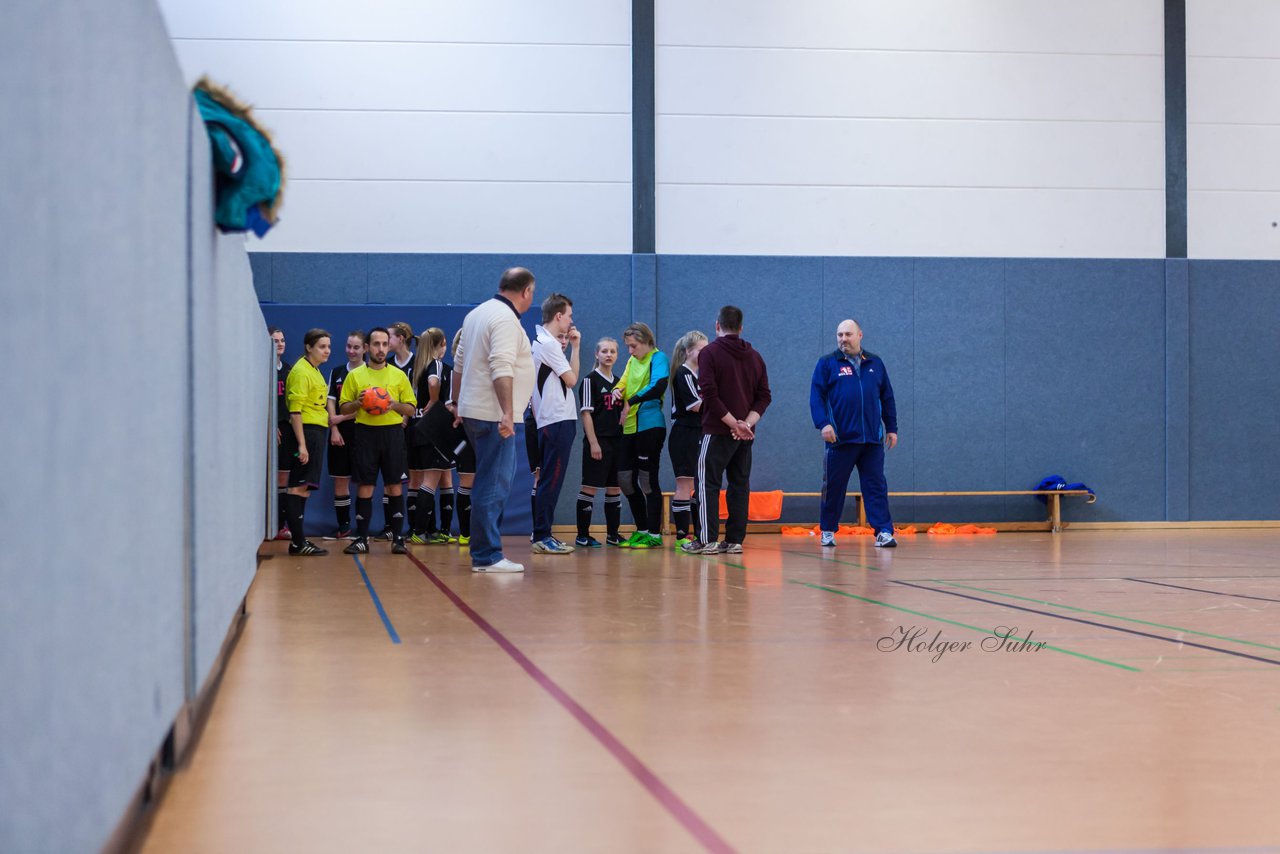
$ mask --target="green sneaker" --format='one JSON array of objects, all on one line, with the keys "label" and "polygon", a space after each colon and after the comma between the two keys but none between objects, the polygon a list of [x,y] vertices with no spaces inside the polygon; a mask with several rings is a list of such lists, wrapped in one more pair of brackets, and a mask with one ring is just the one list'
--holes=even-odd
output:
[{"label": "green sneaker", "polygon": [[457,541],[458,545],[464,547],[469,545],[470,540],[470,536],[458,536]]},{"label": "green sneaker", "polygon": [[413,533],[408,538],[408,543],[415,544],[424,545],[428,543],[428,537],[418,533]]},{"label": "green sneaker", "polygon": [[447,534],[438,531],[429,535],[426,539],[427,544],[447,544],[451,541]]},{"label": "green sneaker", "polygon": [[644,532],[639,531],[635,531],[626,539],[619,543],[619,546],[623,548],[637,548],[643,540]]},{"label": "green sneaker", "polygon": [[684,546],[689,543],[692,542],[692,538],[685,537],[676,540],[674,546],[677,549],[683,549]]},{"label": "green sneaker", "polygon": [[663,540],[660,535],[646,534],[646,541],[649,547],[654,548],[663,548]]}]

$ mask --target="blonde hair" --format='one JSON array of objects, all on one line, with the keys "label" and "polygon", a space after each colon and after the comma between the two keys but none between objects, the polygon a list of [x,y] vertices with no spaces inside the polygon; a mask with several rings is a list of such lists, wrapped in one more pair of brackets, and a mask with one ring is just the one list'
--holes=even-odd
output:
[{"label": "blonde hair", "polygon": [[608,336],[600,338],[596,343],[595,347],[596,357],[594,367],[599,369],[600,363],[598,356],[601,345],[605,343],[613,343],[616,351],[618,343],[617,340]]},{"label": "blonde hair", "polygon": [[397,322],[389,325],[389,329],[395,331],[400,337],[406,341],[413,339],[414,335],[412,328],[407,322]]},{"label": "blonde hair", "polygon": [[445,334],[440,328],[431,327],[420,334],[417,343],[417,349],[410,379],[416,385],[418,378],[433,358],[433,354],[437,348],[445,343]]},{"label": "blonde hair", "polygon": [[706,334],[697,330],[691,330],[680,337],[674,346],[672,364],[676,367],[684,365],[689,351],[699,342],[705,342],[709,339]]},{"label": "blonde hair", "polygon": [[652,348],[656,348],[656,339],[650,327],[646,324],[642,322],[633,322],[623,331],[623,338],[633,338],[638,342],[646,345]]}]

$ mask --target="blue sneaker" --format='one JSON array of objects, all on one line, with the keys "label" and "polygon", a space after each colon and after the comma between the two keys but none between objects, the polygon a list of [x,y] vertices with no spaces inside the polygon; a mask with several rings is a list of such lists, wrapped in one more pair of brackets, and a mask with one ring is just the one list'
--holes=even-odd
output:
[{"label": "blue sneaker", "polygon": [[574,551],[573,547],[567,545],[552,537],[547,538],[533,542],[531,549],[534,554],[568,554]]},{"label": "blue sneaker", "polygon": [[602,543],[589,535],[585,537],[577,537],[575,540],[575,546],[582,548],[602,548]]}]

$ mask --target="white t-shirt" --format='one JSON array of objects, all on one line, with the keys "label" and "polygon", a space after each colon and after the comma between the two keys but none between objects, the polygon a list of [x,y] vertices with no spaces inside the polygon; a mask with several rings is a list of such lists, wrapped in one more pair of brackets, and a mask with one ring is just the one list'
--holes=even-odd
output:
[{"label": "white t-shirt", "polygon": [[555,423],[577,419],[577,409],[573,390],[561,380],[561,375],[571,369],[560,342],[543,326],[539,326],[532,350],[536,377],[533,395],[533,410],[538,428]]}]

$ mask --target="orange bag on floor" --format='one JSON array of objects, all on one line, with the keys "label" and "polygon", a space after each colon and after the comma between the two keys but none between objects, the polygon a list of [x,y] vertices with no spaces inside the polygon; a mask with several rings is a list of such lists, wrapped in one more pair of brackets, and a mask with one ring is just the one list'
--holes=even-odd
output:
[{"label": "orange bag on floor", "polygon": [[939,522],[928,529],[927,533],[931,535],[955,535],[957,531],[956,526],[949,524]]},{"label": "orange bag on floor", "polygon": [[810,536],[814,535],[814,531],[810,529],[798,526],[784,526],[780,528],[781,535],[788,536]]},{"label": "orange bag on floor", "polygon": [[917,533],[915,526],[905,525],[895,525],[894,530],[895,536],[914,537]]},{"label": "orange bag on floor", "polygon": [[994,535],[997,531],[993,528],[969,524],[960,526],[956,530],[956,534],[965,535]]},{"label": "orange bag on floor", "polygon": [[[782,512],[783,492],[779,490],[764,492],[750,492],[749,499],[748,520],[756,522],[773,521],[780,519]],[[719,500],[719,518],[725,521],[728,517],[728,511],[726,499],[726,490],[721,490]]]}]

